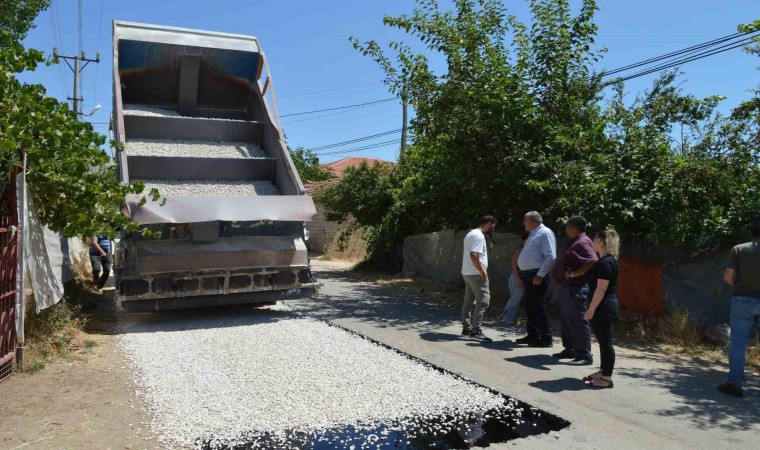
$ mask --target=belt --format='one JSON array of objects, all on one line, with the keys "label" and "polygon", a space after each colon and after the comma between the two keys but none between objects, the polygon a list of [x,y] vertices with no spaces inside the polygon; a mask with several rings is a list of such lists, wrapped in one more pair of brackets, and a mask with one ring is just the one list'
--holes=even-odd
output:
[{"label": "belt", "polygon": [[537,268],[536,269],[526,270],[520,270],[520,274],[522,275],[523,274],[532,273],[536,273],[540,270]]}]

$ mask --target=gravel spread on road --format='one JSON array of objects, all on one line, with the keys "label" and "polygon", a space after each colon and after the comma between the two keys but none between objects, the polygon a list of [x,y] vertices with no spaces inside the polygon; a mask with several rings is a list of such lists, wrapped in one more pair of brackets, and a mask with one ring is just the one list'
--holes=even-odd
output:
[{"label": "gravel spread on road", "polygon": [[[272,448],[273,435],[283,442],[297,433],[313,433],[345,426],[375,430],[382,426],[387,434],[394,428],[413,427],[414,418],[461,417],[505,406],[505,400],[487,389],[421,363],[405,355],[323,322],[285,312],[248,310],[234,315],[213,314],[141,320],[126,325],[121,340],[140,392],[152,414],[154,431],[161,435],[164,445],[212,448],[230,448],[239,445],[249,448]],[[256,436],[268,436],[267,443],[257,444]]]},{"label": "gravel spread on road", "polygon": [[206,120],[234,121],[238,122],[242,122],[241,120],[217,118],[194,117],[184,116],[180,114],[175,110],[170,108],[165,108],[153,106],[134,104],[124,104],[122,108],[123,114],[129,116],[161,117],[173,117],[189,119]]},{"label": "gravel spread on road", "polygon": [[186,157],[209,158],[268,158],[267,154],[257,145],[240,142],[223,142],[180,140],[148,139],[135,139],[128,141],[125,145],[125,151],[128,156]]},{"label": "gravel spread on road", "polygon": [[234,196],[279,195],[279,191],[275,185],[268,181],[248,181],[226,180],[142,180],[146,188],[145,192],[149,192],[153,188],[157,188],[161,195],[166,197],[175,196],[204,196],[211,197]]}]

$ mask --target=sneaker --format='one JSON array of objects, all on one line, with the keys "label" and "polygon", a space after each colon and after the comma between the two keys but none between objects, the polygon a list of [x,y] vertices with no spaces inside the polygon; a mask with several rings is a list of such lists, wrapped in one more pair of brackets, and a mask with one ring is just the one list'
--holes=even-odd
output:
[{"label": "sneaker", "polygon": [[488,343],[493,342],[493,340],[484,335],[482,331],[478,330],[479,331],[474,332],[469,335],[470,340],[473,340],[478,341],[484,343]]},{"label": "sneaker", "polygon": [[576,366],[580,366],[591,365],[593,364],[593,360],[584,358],[576,358],[571,361],[568,364]]},{"label": "sneaker", "polygon": [[469,336],[471,333],[471,328],[467,327],[463,327],[462,332],[461,334],[464,336]]},{"label": "sneaker", "polygon": [[553,342],[551,338],[546,338],[544,339],[536,340],[530,343],[528,347],[541,348],[549,348],[553,347]]},{"label": "sneaker", "polygon": [[556,353],[551,356],[557,359],[571,359],[575,358],[575,354],[574,351],[568,349],[564,349],[562,352]]},{"label": "sneaker", "polygon": [[743,389],[735,386],[729,383],[724,383],[726,384],[719,385],[718,388],[719,391],[728,395],[739,398],[743,397]]},{"label": "sneaker", "polygon": [[530,344],[537,341],[538,339],[534,336],[529,335],[522,338],[517,339],[515,342],[517,344]]}]

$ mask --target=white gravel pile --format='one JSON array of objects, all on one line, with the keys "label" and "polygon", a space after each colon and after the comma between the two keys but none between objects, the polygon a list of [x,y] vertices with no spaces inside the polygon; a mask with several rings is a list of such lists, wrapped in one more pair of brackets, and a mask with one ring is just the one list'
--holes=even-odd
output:
[{"label": "white gravel pile", "polygon": [[124,104],[122,108],[123,114],[127,116],[163,117],[177,117],[189,119],[213,120],[228,121],[241,121],[241,120],[217,118],[191,117],[181,115],[176,110],[169,108],[136,104]]},{"label": "white gravel pile", "polygon": [[227,180],[143,180],[146,188],[145,192],[149,192],[153,188],[157,188],[162,196],[208,196],[212,197],[231,196],[279,195],[279,191],[275,185],[268,181],[249,181]]},{"label": "white gravel pile", "polygon": [[481,387],[424,365],[401,354],[319,321],[284,314],[276,316],[252,312],[233,316],[184,318],[134,324],[120,337],[140,390],[153,416],[153,427],[167,446],[201,446],[204,440],[209,449],[246,444],[246,448],[259,448],[255,436],[280,436],[283,440],[298,433],[315,434],[338,427],[369,429],[413,426],[412,418],[430,418],[443,415],[458,417],[484,412],[504,405],[504,399]]},{"label": "white gravel pile", "polygon": [[167,108],[135,104],[124,104],[122,109],[124,115],[156,117],[183,117],[175,110]]},{"label": "white gravel pile", "polygon": [[267,154],[257,145],[240,142],[224,142],[154,139],[137,139],[126,142],[125,149],[127,155],[132,156],[186,157],[209,158],[268,158]]}]

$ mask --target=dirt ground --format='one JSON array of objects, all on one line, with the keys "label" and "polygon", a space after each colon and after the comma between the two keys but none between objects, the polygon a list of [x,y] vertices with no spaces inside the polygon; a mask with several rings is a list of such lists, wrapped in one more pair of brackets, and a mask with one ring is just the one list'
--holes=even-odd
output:
[{"label": "dirt ground", "polygon": [[80,339],[92,342],[63,359],[59,359],[33,375],[18,373],[0,384],[2,403],[0,407],[0,449],[149,449],[160,448],[150,429],[150,417],[140,399],[136,396],[126,364],[117,346],[117,335],[107,326],[102,329],[83,333]]}]

